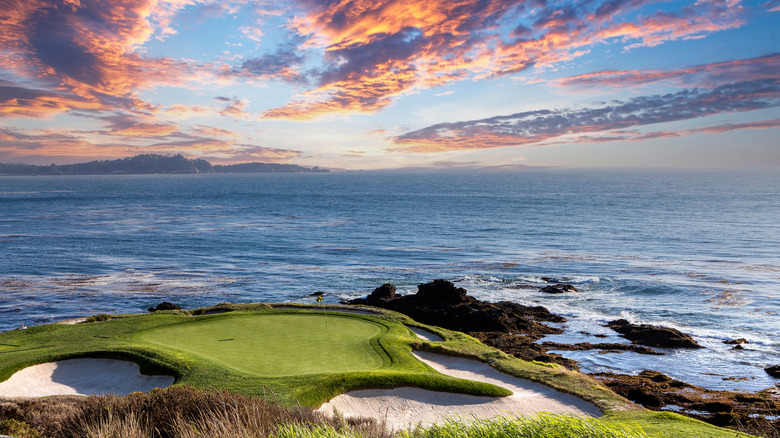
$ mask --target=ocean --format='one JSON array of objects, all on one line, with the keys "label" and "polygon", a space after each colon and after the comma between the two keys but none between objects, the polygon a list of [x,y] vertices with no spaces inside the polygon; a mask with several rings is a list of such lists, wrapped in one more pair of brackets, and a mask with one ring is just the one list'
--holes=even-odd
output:
[{"label": "ocean", "polygon": [[[382,283],[394,283],[401,293],[414,293],[418,284],[441,278],[452,281],[480,299],[543,306],[567,318],[566,333],[542,339],[563,342],[628,342],[602,325],[613,319],[670,326],[692,335],[707,348],[699,350],[668,350],[664,356],[586,351],[561,353],[579,361],[586,372],[611,371],[634,374],[646,368],[661,371],[675,378],[708,388],[755,391],[777,384],[762,368],[780,363],[780,174],[775,170],[611,170],[530,169],[517,171],[377,171],[319,174],[238,174],[0,177],[0,331],[99,313],[142,312],[164,300],[189,308],[227,302],[314,302],[311,292],[323,291],[329,303],[366,295]],[[540,293],[546,276],[576,285],[580,293],[557,295]],[[740,352],[722,341],[741,337],[751,342]]]}]

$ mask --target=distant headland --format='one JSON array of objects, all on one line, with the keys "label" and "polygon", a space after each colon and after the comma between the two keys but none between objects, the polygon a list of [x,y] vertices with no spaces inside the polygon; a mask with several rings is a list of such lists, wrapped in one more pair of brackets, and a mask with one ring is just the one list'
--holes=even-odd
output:
[{"label": "distant headland", "polygon": [[110,175],[133,174],[187,174],[210,173],[326,173],[330,170],[315,166],[307,167],[291,164],[254,162],[225,165],[213,165],[204,159],[189,159],[179,154],[175,155],[144,154],[131,157],[113,160],[92,161],[83,163],[60,165],[52,164],[47,166],[23,164],[0,163],[0,175],[12,176],[55,175]]}]

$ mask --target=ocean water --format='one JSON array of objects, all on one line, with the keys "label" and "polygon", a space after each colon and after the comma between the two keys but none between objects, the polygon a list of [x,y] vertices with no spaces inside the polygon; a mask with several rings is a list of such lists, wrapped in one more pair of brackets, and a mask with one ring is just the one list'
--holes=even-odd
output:
[{"label": "ocean water", "polygon": [[[385,282],[395,283],[403,294],[416,292],[416,285],[439,278],[452,280],[478,298],[541,305],[568,318],[566,334],[546,337],[559,342],[627,342],[602,325],[615,318],[675,327],[694,336],[706,349],[668,351],[666,356],[646,356],[633,353],[563,352],[580,361],[585,370],[636,373],[644,369],[659,370],[684,381],[715,389],[761,390],[778,383],[762,370],[780,361],[780,171],[584,170],[547,170],[504,172],[457,171],[305,174],[0,177],[0,330],[100,313],[139,312],[164,300],[191,307],[228,302],[314,302],[311,292],[325,291],[327,303],[362,296]],[[550,295],[537,291],[546,284],[540,277],[552,277],[577,285],[580,294]],[[733,351],[723,340],[748,338],[744,351]]]}]

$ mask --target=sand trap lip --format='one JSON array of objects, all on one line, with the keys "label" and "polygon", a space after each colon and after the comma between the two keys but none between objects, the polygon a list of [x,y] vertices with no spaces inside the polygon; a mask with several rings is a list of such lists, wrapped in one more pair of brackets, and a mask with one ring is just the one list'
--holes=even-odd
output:
[{"label": "sand trap lip", "polygon": [[434,423],[441,424],[447,417],[460,416],[464,418],[490,418],[498,416],[529,415],[539,412],[549,412],[567,414],[601,416],[601,411],[594,405],[571,395],[560,392],[546,386],[504,374],[486,364],[472,359],[458,358],[423,352],[414,352],[416,357],[441,373],[461,378],[489,383],[509,389],[514,394],[507,397],[484,397],[431,391],[408,387],[385,390],[361,390],[339,395],[318,409],[329,416],[334,408],[349,417],[354,416],[372,417],[385,421],[387,427],[396,430],[420,424],[425,425]]},{"label": "sand trap lip", "polygon": [[426,340],[430,342],[439,342],[445,340],[441,336],[424,329],[411,326],[407,327],[413,332],[420,338]]},{"label": "sand trap lip", "polygon": [[124,395],[138,391],[145,392],[157,387],[167,387],[174,383],[174,377],[162,375],[150,376],[141,374],[138,364],[128,361],[109,359],[85,359],[71,359],[35,365],[16,372],[7,380],[0,383],[0,397],[41,397],[55,395],[77,395],[110,394]]}]

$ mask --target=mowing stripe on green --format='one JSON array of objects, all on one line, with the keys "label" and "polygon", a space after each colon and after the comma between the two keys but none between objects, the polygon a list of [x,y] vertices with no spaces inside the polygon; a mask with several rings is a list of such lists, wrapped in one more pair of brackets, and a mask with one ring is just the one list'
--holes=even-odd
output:
[{"label": "mowing stripe on green", "polygon": [[383,366],[382,356],[371,346],[371,339],[381,333],[382,326],[366,320],[336,315],[288,314],[228,316],[151,330],[142,334],[141,340],[168,348],[177,349],[249,374],[271,377],[289,376],[322,373],[338,373],[371,370]]}]

